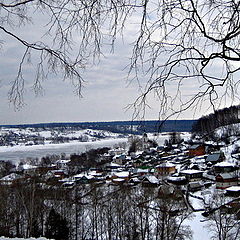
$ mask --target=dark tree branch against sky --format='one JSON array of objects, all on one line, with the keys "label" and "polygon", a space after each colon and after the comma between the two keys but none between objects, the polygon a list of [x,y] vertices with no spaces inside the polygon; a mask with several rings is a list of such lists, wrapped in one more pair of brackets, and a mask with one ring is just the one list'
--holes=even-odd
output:
[{"label": "dark tree branch against sky", "polygon": [[[0,4],[0,40],[1,52],[0,71],[1,88],[8,91],[9,101],[17,108],[21,108],[24,102],[24,97],[28,95],[28,90],[32,89],[37,94],[49,87],[45,82],[61,78],[72,83],[77,94],[81,97],[84,86],[88,87],[95,84],[96,78],[100,79],[102,65],[102,61],[106,63],[105,69],[114,69],[114,63],[105,59],[110,58],[110,51],[116,58],[120,69],[128,73],[128,84],[134,89],[136,94],[134,103],[130,105],[134,111],[133,118],[148,117],[148,107],[156,106],[160,118],[171,117],[192,108],[205,113],[207,105],[215,109],[224,104],[228,105],[239,102],[238,96],[240,49],[239,45],[240,21],[239,1],[209,0],[161,0],[157,1],[149,0],[101,0],[97,1],[93,0],[3,0]],[[95,64],[100,62],[100,67],[99,75]],[[93,77],[89,77],[91,70],[97,74]],[[101,79],[107,82],[109,76],[105,75]],[[122,78],[122,85],[127,85]]]}]

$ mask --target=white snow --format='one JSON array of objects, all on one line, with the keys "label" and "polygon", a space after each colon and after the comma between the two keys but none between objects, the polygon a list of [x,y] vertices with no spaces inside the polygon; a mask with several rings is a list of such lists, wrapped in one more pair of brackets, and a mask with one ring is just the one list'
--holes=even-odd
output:
[{"label": "white snow", "polygon": [[129,172],[125,171],[121,172],[118,172],[114,173],[115,176],[119,178],[125,178],[129,177]]},{"label": "white snow", "polygon": [[203,171],[191,169],[186,169],[188,170],[182,170],[181,173],[186,174],[190,174],[203,173]]},{"label": "white snow", "polygon": [[235,192],[239,192],[240,190],[240,186],[233,186],[229,187],[225,189],[226,191]]},{"label": "white snow", "polygon": [[225,161],[223,162],[222,162],[215,164],[215,166],[220,167],[234,167],[235,165],[235,164]]}]

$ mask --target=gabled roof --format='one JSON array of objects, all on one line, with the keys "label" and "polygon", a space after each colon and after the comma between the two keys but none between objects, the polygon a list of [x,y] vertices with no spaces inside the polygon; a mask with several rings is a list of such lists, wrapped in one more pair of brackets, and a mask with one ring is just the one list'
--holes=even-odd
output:
[{"label": "gabled roof", "polygon": [[237,174],[234,172],[230,172],[232,173],[221,173],[216,176],[216,179],[220,177],[223,179],[233,179],[237,178]]},{"label": "gabled roof", "polygon": [[214,162],[218,161],[221,156],[221,154],[219,153],[214,153],[209,155],[208,155],[206,159],[207,162]]},{"label": "gabled roof", "polygon": [[194,150],[198,148],[199,147],[204,146],[199,144],[195,144],[191,146],[190,145],[189,149]]},{"label": "gabled roof", "polygon": [[150,183],[155,184],[159,184],[160,180],[159,182],[159,178],[158,180],[155,176],[151,175],[147,175],[149,176],[145,176],[143,179],[143,181],[148,181]]},{"label": "gabled roof", "polygon": [[3,177],[3,178],[0,179],[0,181],[11,181],[16,180],[22,178],[22,176],[18,174],[14,173],[12,173],[8,175]]}]

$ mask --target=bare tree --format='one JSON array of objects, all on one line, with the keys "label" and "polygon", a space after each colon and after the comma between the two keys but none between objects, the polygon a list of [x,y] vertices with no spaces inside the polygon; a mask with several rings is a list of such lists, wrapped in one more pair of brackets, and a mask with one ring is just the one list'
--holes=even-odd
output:
[{"label": "bare tree", "polygon": [[[136,38],[133,45],[133,51],[129,71],[129,76],[137,79],[142,86],[140,96],[133,105],[137,117],[140,109],[144,115],[148,97],[152,93],[160,102],[160,114],[167,116],[181,112],[191,107],[198,106],[207,99],[213,107],[225,96],[236,97],[239,81],[237,76],[239,71],[238,63],[240,59],[239,38],[240,27],[239,2],[234,0],[203,0],[161,0],[157,1],[149,0],[81,0],[14,0],[10,2],[5,0],[0,2],[0,26],[1,36],[7,35],[22,45],[25,50],[19,64],[18,72],[9,93],[10,101],[19,107],[23,103],[24,81],[25,83],[24,67],[32,52],[38,52],[38,61],[35,66],[36,77],[32,84],[37,93],[41,88],[41,81],[48,77],[50,73],[62,73],[63,79],[71,79],[76,87],[78,94],[80,94],[83,81],[81,70],[90,58],[97,59],[102,53],[102,47],[106,44],[113,46],[116,39],[132,19],[136,25]],[[21,36],[17,30],[22,24],[36,24],[34,16],[45,14],[45,30],[44,36],[51,36],[52,41],[42,39],[34,42]],[[195,85],[195,92],[190,92],[189,85]],[[142,81],[141,71],[146,81]]]},{"label": "bare tree", "polygon": [[208,226],[212,234],[212,239],[217,239],[221,240],[226,239],[230,239],[232,240],[239,239],[240,234],[239,219],[239,210],[238,206],[235,201],[231,199],[231,201],[221,194],[219,194],[215,193],[209,203],[209,205],[214,210],[209,214],[208,219]]}]

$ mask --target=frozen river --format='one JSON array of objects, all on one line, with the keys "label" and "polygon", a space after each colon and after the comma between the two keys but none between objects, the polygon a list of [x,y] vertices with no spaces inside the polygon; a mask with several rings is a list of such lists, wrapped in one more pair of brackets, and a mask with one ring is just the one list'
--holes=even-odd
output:
[{"label": "frozen river", "polygon": [[49,154],[59,154],[64,153],[69,154],[76,153],[80,153],[90,149],[91,148],[108,147],[112,147],[116,144],[120,143],[127,142],[127,138],[119,138],[115,139],[111,139],[92,142],[76,142],[60,144],[49,144],[43,145],[25,146],[21,146],[5,147],[7,146],[0,147],[0,160],[4,160],[5,161],[9,160],[13,162],[14,163],[18,162],[22,159],[26,159],[28,157],[36,157],[40,158]]},{"label": "frozen river", "polygon": [[[108,147],[112,147],[119,143],[127,142],[129,138],[118,138],[114,139],[109,139],[101,140],[93,142],[75,142],[60,144],[48,144],[44,145],[24,146],[15,146],[11,147],[7,146],[0,146],[0,159],[5,161],[9,160],[15,163],[19,162],[21,159],[25,159],[29,157],[36,157],[40,158],[49,154],[58,154],[65,153],[68,155],[74,153],[80,153],[90,149],[91,148]],[[152,136],[154,135],[149,134],[149,138],[155,140],[160,145],[164,143],[165,139],[169,139],[167,134],[161,134],[157,136]],[[189,138],[190,134],[186,133],[182,135],[183,139]]]}]

